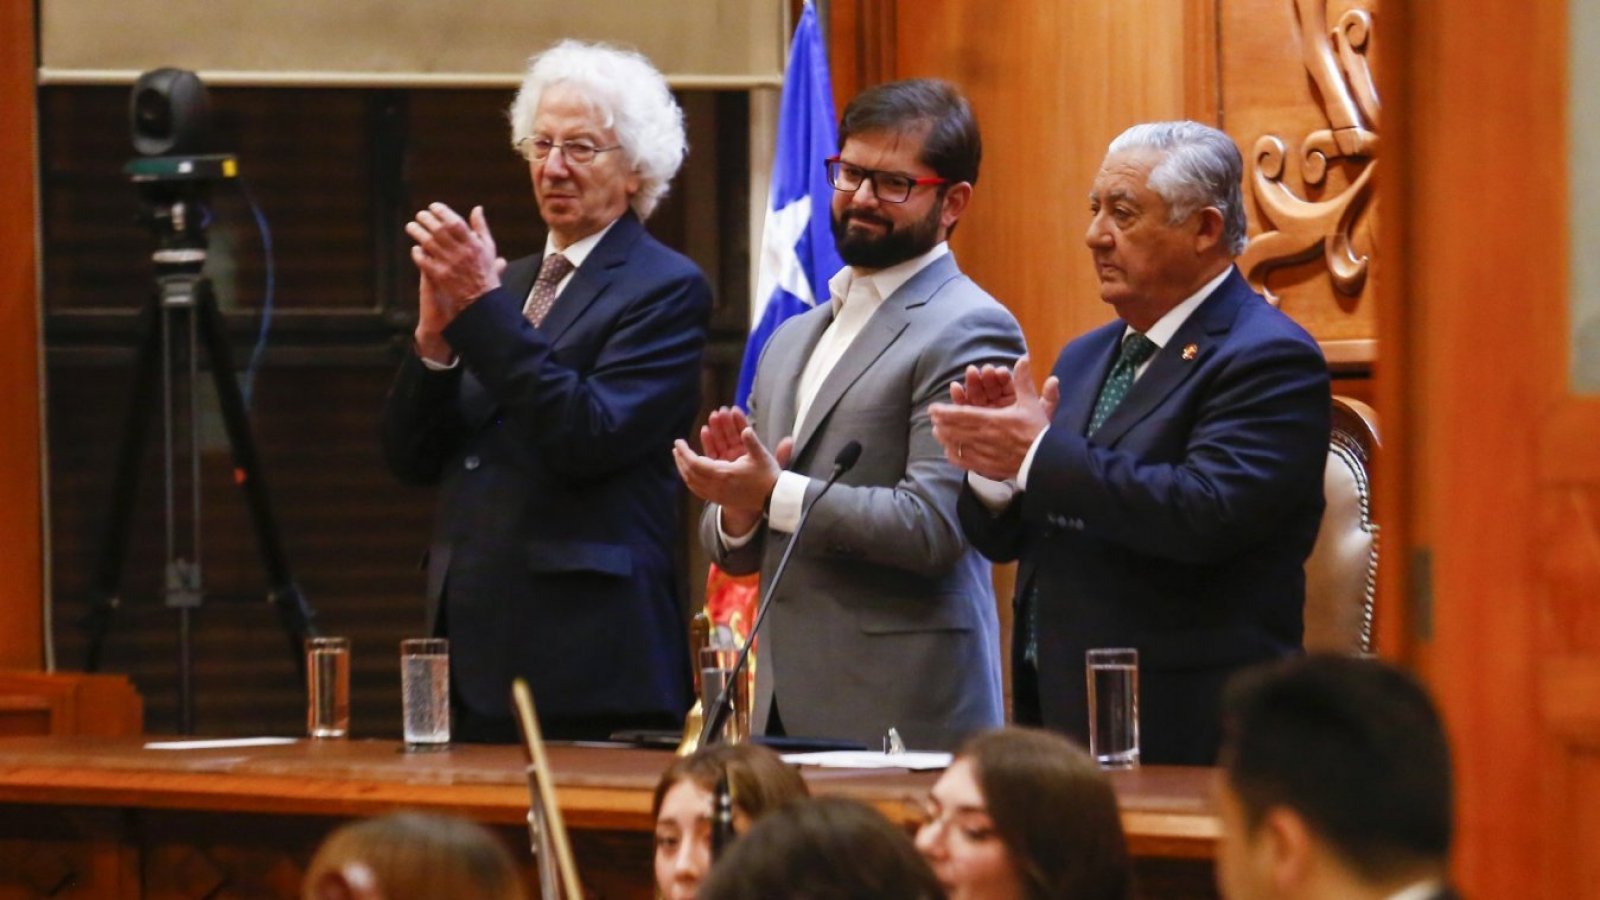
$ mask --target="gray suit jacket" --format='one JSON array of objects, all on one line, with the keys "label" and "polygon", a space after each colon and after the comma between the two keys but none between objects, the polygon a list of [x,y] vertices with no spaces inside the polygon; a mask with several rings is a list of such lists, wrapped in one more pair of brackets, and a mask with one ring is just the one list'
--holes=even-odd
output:
[{"label": "gray suit jacket", "polygon": [[[862,458],[815,507],[776,595],[758,644],[754,731],[763,732],[775,690],[785,730],[791,735],[851,739],[875,749],[893,725],[912,748],[951,748],[969,732],[1000,725],[1003,717],[997,617],[989,564],[966,543],[955,510],[964,475],[948,463],[932,433],[928,406],[948,397],[948,387],[970,364],[1013,363],[1026,347],[1013,315],[961,273],[951,255],[932,262],[885,300],[824,381],[798,434],[789,469],[813,478],[806,504],[816,497],[839,449],[854,439],[862,443]],[[764,351],[750,397],[751,417],[763,444],[772,448],[793,429],[799,374],[832,317],[831,306],[823,305],[788,321],[775,333]],[[717,534],[717,506],[708,505],[701,523],[701,541],[716,564],[735,574],[759,571],[768,579],[791,536],[762,528],[748,545],[727,553]]]}]

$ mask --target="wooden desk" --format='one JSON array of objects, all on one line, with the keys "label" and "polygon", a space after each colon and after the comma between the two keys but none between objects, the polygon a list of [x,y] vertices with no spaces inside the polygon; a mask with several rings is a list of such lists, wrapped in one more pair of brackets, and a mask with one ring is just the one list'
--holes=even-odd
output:
[{"label": "wooden desk", "polygon": [[[285,746],[173,751],[144,750],[142,738],[0,738],[0,897],[296,897],[303,867],[326,832],[348,819],[408,808],[459,815],[491,825],[525,858],[528,798],[521,753],[516,747],[462,746],[440,753],[406,754],[393,741],[301,741]],[[556,745],[549,748],[560,800],[586,886],[606,897],[651,896],[651,791],[671,756],[660,751]],[[1209,793],[1210,770],[1151,767],[1113,775],[1131,844],[1147,889],[1161,884],[1160,897],[1204,895],[1209,891],[1210,859],[1218,827]],[[856,797],[909,827],[935,774],[806,769],[804,774],[814,793]]]}]

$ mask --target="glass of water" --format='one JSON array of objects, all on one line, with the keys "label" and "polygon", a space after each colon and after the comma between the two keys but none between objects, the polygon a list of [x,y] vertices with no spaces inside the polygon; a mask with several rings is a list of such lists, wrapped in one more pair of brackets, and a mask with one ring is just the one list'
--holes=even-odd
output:
[{"label": "glass of water", "polygon": [[450,704],[448,640],[441,638],[405,639],[400,644],[403,697],[403,729],[405,746],[408,752],[447,749],[450,739]]},{"label": "glass of water", "polygon": [[1090,649],[1086,653],[1086,669],[1089,715],[1089,752],[1102,768],[1119,769],[1136,767],[1140,762],[1138,692],[1138,652],[1131,648]]},{"label": "glass of water", "polygon": [[[733,677],[739,651],[731,646],[716,646],[700,649],[701,696],[702,710],[708,722],[716,704]],[[749,737],[748,696],[746,670],[741,670],[727,698],[733,708],[725,723],[721,739],[728,744],[742,743]]]},{"label": "glass of water", "polygon": [[347,738],[349,726],[349,697],[350,641],[344,637],[314,637],[306,640],[307,668],[307,731],[309,736],[316,739]]}]

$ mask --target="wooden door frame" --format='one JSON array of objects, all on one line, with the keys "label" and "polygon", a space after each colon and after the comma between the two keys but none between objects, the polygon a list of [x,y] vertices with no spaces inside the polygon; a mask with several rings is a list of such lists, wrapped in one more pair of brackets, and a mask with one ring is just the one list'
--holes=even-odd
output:
[{"label": "wooden door frame", "polygon": [[0,553],[0,582],[6,589],[0,596],[0,616],[7,624],[0,632],[0,668],[35,670],[43,667],[44,532],[40,347],[37,241],[37,123],[35,93],[35,3],[31,0],[0,4],[0,67],[0,119],[8,123],[0,132],[0,159],[11,161],[0,167],[0,299],[0,385],[0,420],[7,437],[0,444]]}]

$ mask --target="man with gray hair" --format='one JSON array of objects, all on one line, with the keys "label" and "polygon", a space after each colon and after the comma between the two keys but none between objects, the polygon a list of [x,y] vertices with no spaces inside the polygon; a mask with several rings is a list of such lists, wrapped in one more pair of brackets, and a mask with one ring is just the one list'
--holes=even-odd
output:
[{"label": "man with gray hair", "polygon": [[549,231],[544,253],[503,263],[481,206],[464,217],[442,203],[430,204],[405,227],[422,280],[414,352],[407,353],[384,411],[384,448],[390,468],[405,482],[440,485],[440,508],[427,558],[429,628],[449,638],[456,739],[507,742],[518,739],[507,701],[513,677],[525,676],[537,696],[544,734],[553,738],[604,738],[616,729],[678,727],[689,704],[689,672],[677,559],[682,490],[666,447],[689,431],[695,414],[710,302],[710,287],[694,263],[651,238],[643,226],[687,152],[682,114],[661,74],[641,55],[601,45],[565,41],[533,58],[511,112],[513,145],[528,161],[535,200]]},{"label": "man with gray hair", "polygon": [[1093,256],[1102,295],[1119,319],[1068,343],[1039,391],[1025,356],[1011,369],[972,367],[931,414],[948,459],[969,472],[959,507],[964,532],[991,561],[1019,560],[1013,664],[1016,719],[1055,728],[1084,741],[1089,730],[1084,651],[1127,646],[1139,651],[1138,695],[1143,762],[1211,765],[1220,739],[1218,700],[1227,676],[1251,663],[1298,653],[1302,639],[1303,565],[1320,525],[1330,412],[1329,378],[1319,346],[1303,329],[1253,291],[1232,263],[1246,240],[1239,151],[1227,134],[1192,121],[1136,125],[1114,140],[1092,186],[1086,243]]}]

